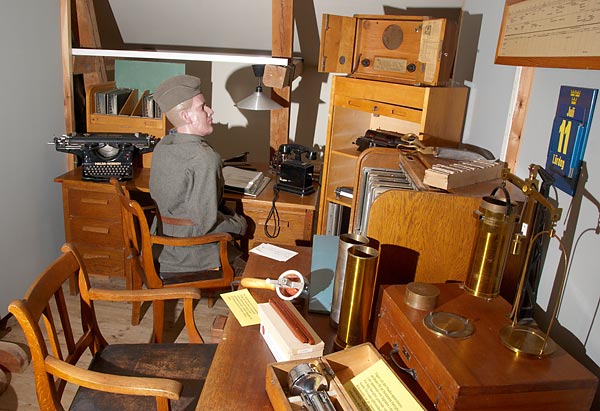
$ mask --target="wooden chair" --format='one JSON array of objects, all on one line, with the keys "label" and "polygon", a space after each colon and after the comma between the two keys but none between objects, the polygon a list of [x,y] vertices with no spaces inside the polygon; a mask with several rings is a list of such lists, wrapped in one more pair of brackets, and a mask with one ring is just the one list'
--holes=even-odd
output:
[{"label": "wooden chair", "polygon": [[[72,245],[65,244],[62,249],[63,253],[34,282],[23,299],[11,302],[8,308],[18,321],[25,334],[31,353],[38,403],[42,411],[64,411],[61,401],[67,381],[78,386],[69,411],[111,410],[194,410],[216,349],[216,344],[204,344],[195,324],[193,314],[194,300],[200,298],[199,290],[191,288],[148,290],[106,290],[92,288],[81,256]],[[152,344],[108,344],[99,329],[94,308],[94,301],[145,301],[162,302],[174,299],[184,299],[184,317],[190,343]],[[80,293],[76,304],[67,304],[62,285],[74,276],[78,282]],[[89,366],[85,368],[78,363],[85,363],[83,354],[89,349],[92,356]]]},{"label": "wooden chair", "polygon": [[[213,290],[229,287],[234,279],[234,271],[229,262],[227,253],[228,243],[233,239],[229,233],[217,233],[194,237],[179,238],[150,234],[148,222],[143,209],[137,201],[131,199],[129,193],[114,177],[111,181],[115,188],[121,204],[123,220],[123,233],[126,250],[126,269],[130,276],[133,289],[142,289],[142,284],[151,289],[178,287],[190,287]],[[174,273],[168,273],[160,272],[153,248],[158,245],[179,246],[188,246],[210,244],[218,242],[221,266],[213,269],[196,272]],[[135,326],[139,321],[141,307],[140,303],[133,303],[132,316],[132,322]],[[162,329],[156,329],[155,332],[161,342]],[[213,304],[215,300],[209,299],[209,307]],[[162,315],[164,320],[164,311]]]}]

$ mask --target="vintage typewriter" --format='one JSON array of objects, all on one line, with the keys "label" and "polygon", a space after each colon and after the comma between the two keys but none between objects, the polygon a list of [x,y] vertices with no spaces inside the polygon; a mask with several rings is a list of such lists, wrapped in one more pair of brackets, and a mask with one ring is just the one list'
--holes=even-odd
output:
[{"label": "vintage typewriter", "polygon": [[133,164],[134,154],[152,151],[158,140],[154,137],[143,133],[127,134],[86,134],[75,133],[54,138],[54,144],[57,151],[64,152],[77,155],[81,161],[82,169],[82,179],[94,181],[107,181],[114,177],[120,180],[127,180],[133,178]]}]

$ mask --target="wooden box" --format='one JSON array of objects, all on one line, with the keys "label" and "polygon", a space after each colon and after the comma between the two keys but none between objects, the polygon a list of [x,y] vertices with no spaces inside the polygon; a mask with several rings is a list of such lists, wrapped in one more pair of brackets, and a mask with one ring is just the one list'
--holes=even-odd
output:
[{"label": "wooden box", "polygon": [[450,78],[456,52],[458,27],[455,21],[444,18],[432,18],[420,16],[374,15],[357,15],[350,17],[323,14],[319,64],[319,71],[328,72],[347,73],[354,77],[403,83],[414,85],[446,85]]},{"label": "wooden box", "polygon": [[[458,283],[436,284],[441,291],[435,311],[453,313],[469,319],[474,327],[473,335],[465,338],[451,338],[435,334],[424,325],[424,319],[430,312],[416,310],[405,304],[406,285],[384,286],[380,296],[380,309],[375,328],[375,347],[386,356],[396,347],[398,353],[392,357],[401,365],[412,371],[420,388],[415,395],[424,394],[429,399],[428,408],[441,411],[454,410],[526,410],[581,411],[590,409],[597,386],[597,378],[560,347],[553,353],[542,358],[516,354],[504,346],[499,337],[500,328],[510,323],[506,316],[512,306],[501,297],[490,300],[478,298],[466,293]],[[405,378],[410,378],[396,367],[392,367]]]},{"label": "wooden box", "polygon": [[[330,396],[337,411],[357,411],[364,408],[359,408],[354,402],[348,392],[344,389],[343,385],[354,377],[375,364],[383,358],[371,343],[365,343],[348,349],[310,360],[297,360],[268,364],[266,374],[266,390],[273,407],[276,411],[297,411],[304,410],[301,402],[295,401],[289,391],[287,377],[290,370],[300,363],[312,362],[318,365],[320,359],[330,367],[335,375],[330,382]],[[422,405],[404,385],[407,390],[403,393],[409,397],[402,407],[405,411],[425,410]]]}]

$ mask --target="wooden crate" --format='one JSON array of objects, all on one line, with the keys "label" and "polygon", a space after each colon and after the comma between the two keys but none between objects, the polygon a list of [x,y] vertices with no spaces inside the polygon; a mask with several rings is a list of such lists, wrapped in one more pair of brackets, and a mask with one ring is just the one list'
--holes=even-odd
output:
[{"label": "wooden crate", "polygon": [[[336,410],[347,411],[356,411],[360,409],[352,400],[349,393],[344,389],[343,385],[354,377],[373,365],[383,358],[371,343],[365,343],[321,357],[322,361],[329,365],[335,374],[330,383],[330,392],[335,390],[335,394],[330,395]],[[287,377],[290,370],[300,363],[310,362],[312,360],[294,360],[269,364],[266,373],[266,390],[272,405],[276,411],[298,411],[303,410],[301,403],[289,402],[291,395],[288,388],[288,381]],[[416,401],[418,409],[425,410],[417,399]],[[407,394],[414,398],[411,392],[407,388]],[[319,359],[315,358],[311,362],[318,363]],[[406,408],[412,411],[416,408]]]}]

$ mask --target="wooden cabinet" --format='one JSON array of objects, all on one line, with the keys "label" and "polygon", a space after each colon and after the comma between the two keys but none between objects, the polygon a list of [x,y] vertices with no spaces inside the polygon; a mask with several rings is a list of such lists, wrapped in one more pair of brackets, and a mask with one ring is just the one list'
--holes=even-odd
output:
[{"label": "wooden cabinet", "polygon": [[[75,244],[79,249],[86,264],[89,274],[121,277],[125,276],[124,265],[124,247],[120,206],[113,187],[109,184],[83,181],[63,175],[54,180],[62,184],[65,235],[66,241]],[[76,174],[80,169],[69,174]]]},{"label": "wooden cabinet", "polygon": [[354,143],[357,137],[362,136],[368,129],[378,129],[403,133],[414,133],[420,136],[426,144],[456,145],[461,141],[468,91],[467,87],[422,87],[337,76],[332,80],[328,127],[322,176],[319,213],[317,232],[321,234],[326,233],[328,208],[330,204],[339,204],[350,210],[349,233],[353,228],[354,207],[352,200],[344,197],[336,198],[335,189],[342,186],[351,187],[357,193],[359,158],[367,153],[368,149],[361,153]]}]

